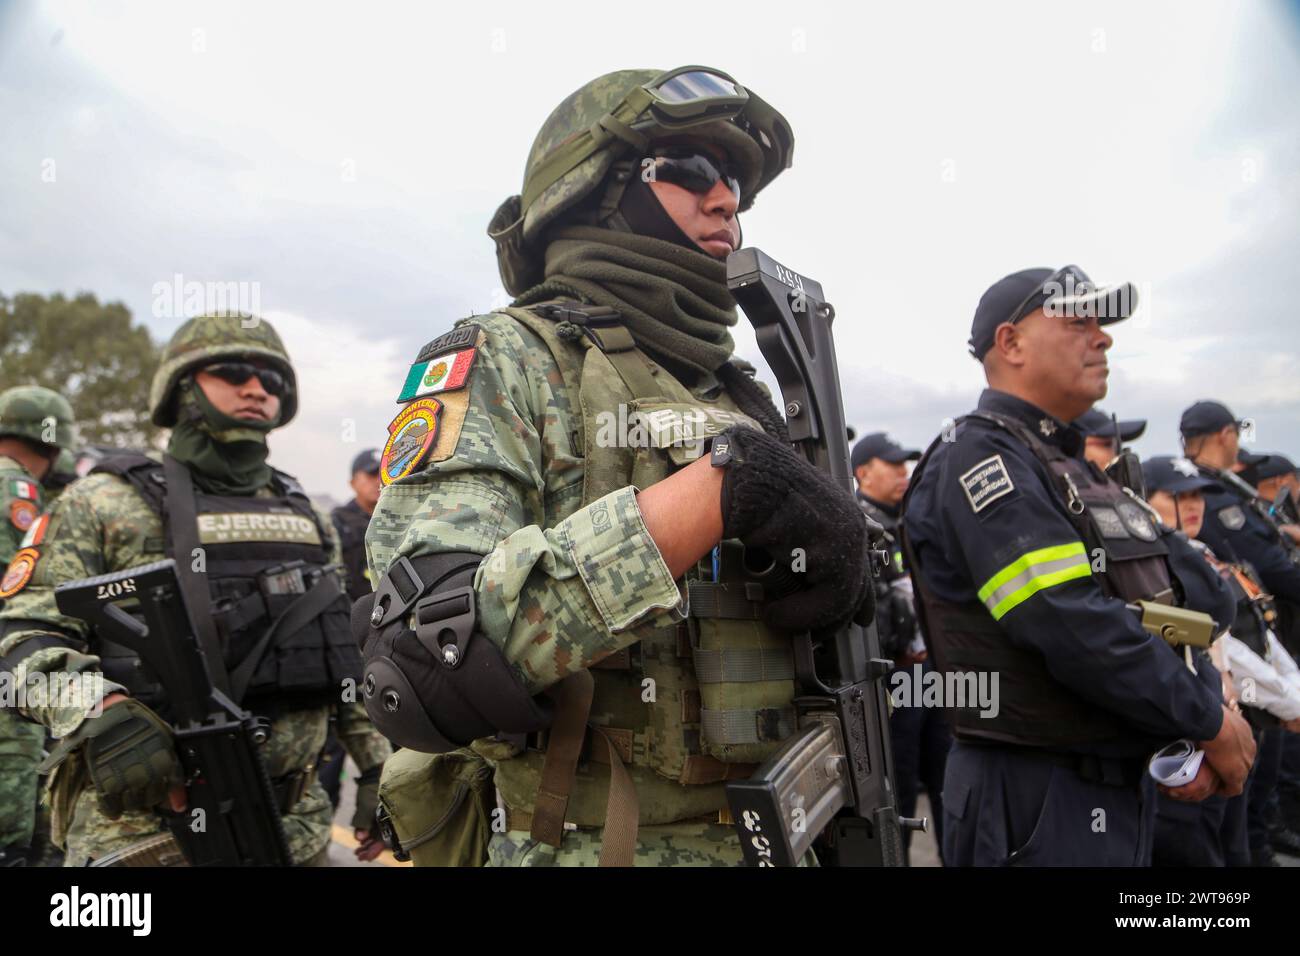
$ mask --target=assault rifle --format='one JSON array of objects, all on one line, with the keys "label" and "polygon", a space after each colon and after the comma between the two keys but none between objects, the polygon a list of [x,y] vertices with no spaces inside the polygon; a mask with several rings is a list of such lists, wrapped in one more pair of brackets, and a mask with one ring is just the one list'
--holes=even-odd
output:
[{"label": "assault rifle", "polygon": [[[101,635],[136,652],[156,674],[167,695],[177,753],[183,768],[188,810],[180,814],[165,813],[168,825],[188,864],[195,866],[290,866],[290,852],[270,779],[259,748],[269,733],[265,722],[244,710],[215,687],[178,580],[174,560],[168,559],[114,573],[62,584],[54,590],[60,612],[84,620]],[[140,848],[148,860],[149,846]]]},{"label": "assault rifle", "polygon": [[[900,821],[896,810],[887,705],[882,680],[893,664],[881,656],[874,622],[865,629],[852,622],[839,628],[794,635],[794,658],[799,694],[794,700],[798,730],[751,778],[727,784],[728,799],[747,864],[754,866],[794,866],[818,837],[821,863],[844,866],[905,866]],[[728,256],[727,285],[756,330],[758,345],[779,383],[791,442],[814,465],[842,484],[848,494],[854,488],[831,324],[835,314],[818,283],[784,267],[756,248],[744,248]]]}]

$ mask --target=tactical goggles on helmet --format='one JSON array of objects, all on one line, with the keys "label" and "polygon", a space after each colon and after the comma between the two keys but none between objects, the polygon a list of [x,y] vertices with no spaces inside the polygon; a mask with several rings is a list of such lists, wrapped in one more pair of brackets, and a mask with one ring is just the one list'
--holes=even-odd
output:
[{"label": "tactical goggles on helmet", "polygon": [[702,66],[685,66],[665,73],[629,92],[624,99],[590,128],[555,149],[530,177],[520,205],[525,211],[549,187],[617,138],[644,153],[651,143],[647,134],[656,127],[675,131],[721,120],[732,122],[759,145],[765,160],[754,189],[755,193],[792,164],[793,131],[781,114],[720,70]]},{"label": "tactical goggles on helmet", "polygon": [[733,162],[718,159],[707,153],[688,146],[663,146],[652,149],[649,155],[641,161],[641,175],[646,181],[671,183],[698,195],[707,195],[719,181],[723,181],[739,202],[741,195],[740,177]]},{"label": "tactical goggles on helmet", "polygon": [[255,375],[268,395],[279,397],[285,394],[289,389],[288,381],[284,375],[276,369],[263,367],[246,361],[220,361],[200,367],[202,371],[211,374],[232,385],[242,385]]}]

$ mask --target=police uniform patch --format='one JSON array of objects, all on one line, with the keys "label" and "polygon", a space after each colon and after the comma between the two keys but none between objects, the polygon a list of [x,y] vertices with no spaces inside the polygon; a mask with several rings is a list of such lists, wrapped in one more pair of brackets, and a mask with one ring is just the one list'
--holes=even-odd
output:
[{"label": "police uniform patch", "polygon": [[9,519],[15,528],[25,533],[29,530],[36,519],[38,512],[37,507],[33,501],[22,499],[16,499],[10,502],[9,513]]},{"label": "police uniform patch", "polygon": [[16,553],[0,581],[0,600],[9,598],[18,593],[28,582],[33,574],[36,563],[39,558],[39,552],[32,548],[23,548]]},{"label": "police uniform patch", "polygon": [[1092,517],[1103,537],[1115,539],[1127,539],[1131,536],[1119,514],[1114,510],[1110,508],[1094,506],[1091,510]]},{"label": "police uniform patch", "polygon": [[1241,529],[1245,523],[1245,515],[1242,509],[1239,505],[1233,505],[1222,509],[1217,512],[1218,519],[1223,526],[1229,530],[1235,531]]},{"label": "police uniform patch", "polygon": [[974,513],[977,514],[994,501],[1011,493],[1015,489],[1000,454],[985,459],[960,476],[959,481]]},{"label": "police uniform patch", "polygon": [[1137,504],[1129,501],[1123,501],[1116,504],[1116,509],[1126,528],[1136,537],[1143,541],[1154,541],[1158,535],[1152,517]]},{"label": "police uniform patch", "polygon": [[389,424],[389,437],[382,453],[380,464],[381,483],[386,486],[411,473],[426,460],[436,440],[439,427],[439,416],[443,408],[443,403],[436,399],[422,399],[409,403]]},{"label": "police uniform patch", "polygon": [[459,389],[465,386],[476,356],[479,326],[471,324],[454,329],[430,342],[420,352],[416,361],[410,368],[397,401],[402,404],[432,394]]}]

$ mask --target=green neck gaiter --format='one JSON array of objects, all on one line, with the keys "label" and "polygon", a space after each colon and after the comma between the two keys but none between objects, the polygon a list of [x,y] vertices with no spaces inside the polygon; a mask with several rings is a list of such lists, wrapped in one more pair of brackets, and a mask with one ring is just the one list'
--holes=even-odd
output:
[{"label": "green neck gaiter", "polygon": [[268,452],[265,435],[277,425],[279,421],[255,422],[233,418],[218,411],[190,378],[181,383],[178,401],[178,419],[170,437],[168,453],[191,469],[196,486],[208,494],[249,495],[270,483],[271,469],[266,463]]},{"label": "green neck gaiter", "polygon": [[522,294],[514,303],[521,306],[563,296],[617,309],[640,347],[656,356],[704,373],[714,373],[732,354],[734,345],[728,329],[737,322],[736,303],[726,286],[725,262],[667,241],[589,226],[569,226],[553,230],[545,254],[545,281]]}]

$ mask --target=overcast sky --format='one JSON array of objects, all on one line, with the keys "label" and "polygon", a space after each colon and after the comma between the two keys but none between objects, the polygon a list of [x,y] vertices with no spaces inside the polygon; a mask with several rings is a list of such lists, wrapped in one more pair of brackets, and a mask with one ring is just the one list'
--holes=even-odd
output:
[{"label": "overcast sky", "polygon": [[[607,70],[704,63],[725,69],[787,115],[797,136],[795,162],[743,218],[746,242],[821,282],[837,310],[836,337],[849,422],[921,446],[975,401],[983,379],[965,344],[974,307],[985,288],[1009,271],[1075,262],[1100,281],[1135,281],[1145,299],[1138,315],[1116,328],[1107,409],[1152,421],[1139,453],[1174,452],[1178,412],[1197,398],[1216,397],[1258,422],[1255,448],[1300,454],[1300,375],[1291,284],[1300,273],[1300,16],[1295,3],[749,3],[684,6],[594,3],[77,3],[0,5],[0,291],[94,292],[126,304],[162,341],[184,320],[155,301],[159,282],[244,282],[285,339],[298,371],[303,398],[298,420],[271,438],[273,464],[298,475],[310,491],[345,499],[348,462],[361,447],[382,445],[406,368],[422,345],[461,317],[504,301],[485,226],[501,199],[519,190],[526,152],[543,118],[571,90]],[[744,320],[735,335],[745,358],[761,360]]]}]

